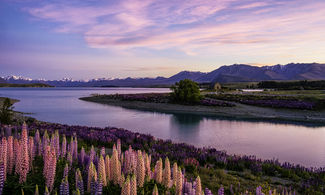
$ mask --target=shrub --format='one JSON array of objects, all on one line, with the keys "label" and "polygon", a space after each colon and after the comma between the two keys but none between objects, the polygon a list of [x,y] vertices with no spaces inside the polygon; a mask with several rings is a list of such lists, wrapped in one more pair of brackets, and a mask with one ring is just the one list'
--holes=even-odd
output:
[{"label": "shrub", "polygon": [[199,87],[197,83],[193,81],[188,79],[185,79],[175,83],[176,84],[171,87],[172,92],[171,95],[172,100],[175,102],[186,104],[192,104],[199,103],[199,102],[202,98]]},{"label": "shrub", "polygon": [[9,98],[5,98],[2,106],[0,112],[0,123],[3,124],[11,124],[12,120],[13,111],[13,107],[11,102]]}]

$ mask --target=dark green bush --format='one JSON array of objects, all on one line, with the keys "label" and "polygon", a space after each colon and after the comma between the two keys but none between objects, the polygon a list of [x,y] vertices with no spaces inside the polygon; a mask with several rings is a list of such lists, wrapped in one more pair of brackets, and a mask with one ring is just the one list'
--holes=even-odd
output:
[{"label": "dark green bush", "polygon": [[197,83],[193,81],[188,79],[185,79],[175,83],[176,84],[171,87],[172,92],[171,95],[172,101],[179,103],[186,104],[194,104],[199,102],[202,98],[199,87]]}]

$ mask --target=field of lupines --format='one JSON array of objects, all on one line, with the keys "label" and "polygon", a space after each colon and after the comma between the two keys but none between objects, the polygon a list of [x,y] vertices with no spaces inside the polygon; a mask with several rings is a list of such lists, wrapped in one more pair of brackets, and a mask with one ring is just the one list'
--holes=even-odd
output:
[{"label": "field of lupines", "polygon": [[[279,194],[276,192],[296,194],[323,194],[325,176],[323,168],[314,169],[297,166],[287,163],[281,164],[276,161],[262,161],[254,157],[240,156],[231,156],[211,148],[198,148],[185,144],[175,144],[170,141],[163,141],[150,136],[115,128],[94,128],[82,126],[72,126],[40,122],[32,122],[28,126],[1,127],[0,175],[0,194],[127,194],[240,194],[254,193],[259,194]],[[215,181],[208,179],[216,169],[224,169],[230,172],[244,172],[248,170],[257,177],[263,177],[268,176],[277,177],[291,181],[288,185],[265,184],[249,186],[238,183],[222,186],[212,185]]]}]

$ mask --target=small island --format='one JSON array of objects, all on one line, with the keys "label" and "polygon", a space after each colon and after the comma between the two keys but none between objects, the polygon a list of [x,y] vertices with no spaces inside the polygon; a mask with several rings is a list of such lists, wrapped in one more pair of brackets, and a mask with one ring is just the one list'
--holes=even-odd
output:
[{"label": "small island", "polygon": [[[269,90],[254,92],[229,89],[214,91],[209,90],[198,91],[198,84],[188,87],[190,88],[194,87],[198,98],[194,101],[185,99],[179,100],[175,100],[174,95],[179,88],[172,87],[173,93],[167,93],[133,94],[124,94],[102,95],[95,94],[89,97],[82,97],[81,100],[117,106],[121,106],[126,108],[152,111],[170,113],[181,113],[196,114],[205,116],[226,117],[249,120],[265,120],[288,121],[297,122],[320,123],[325,123],[325,92],[321,90]],[[193,90],[184,89],[180,94],[187,94],[188,98],[193,98]]]}]

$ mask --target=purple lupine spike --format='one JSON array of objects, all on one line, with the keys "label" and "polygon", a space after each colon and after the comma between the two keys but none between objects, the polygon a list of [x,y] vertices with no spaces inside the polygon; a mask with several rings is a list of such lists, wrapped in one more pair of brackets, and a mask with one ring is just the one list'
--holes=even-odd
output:
[{"label": "purple lupine spike", "polygon": [[78,169],[80,168],[78,168],[75,175],[76,182],[75,186],[76,184],[76,190],[79,190],[80,194],[83,195],[84,193],[84,185],[80,170]]},{"label": "purple lupine spike", "polygon": [[67,163],[66,163],[63,174],[63,178],[64,178],[68,177],[69,167]]},{"label": "purple lupine spike", "polygon": [[84,164],[85,160],[85,150],[82,146],[80,154],[80,158],[81,164]]},{"label": "purple lupine spike", "polygon": [[69,195],[69,183],[67,177],[65,177],[62,181],[60,185],[60,195]]},{"label": "purple lupine spike", "polygon": [[224,195],[224,188],[221,186],[218,191],[218,195]]}]

